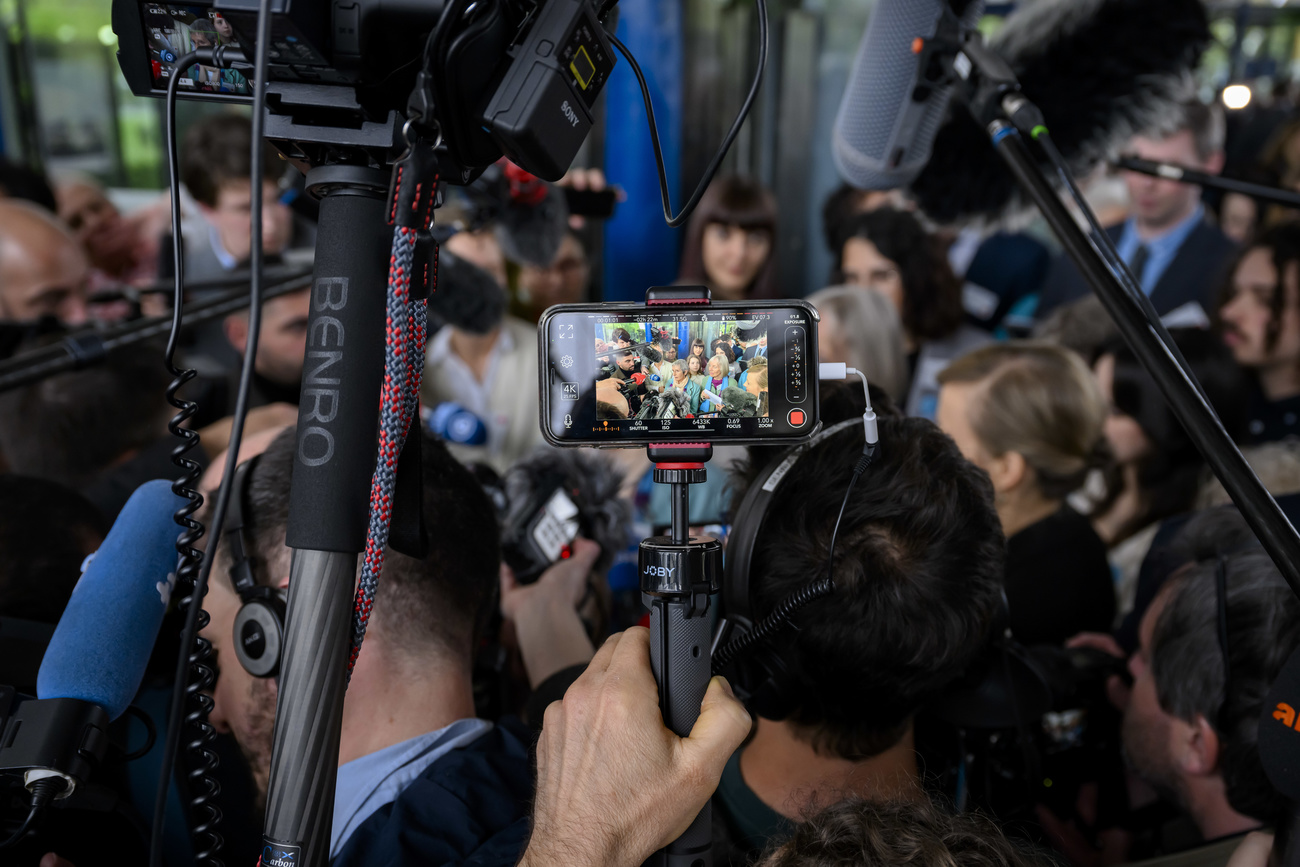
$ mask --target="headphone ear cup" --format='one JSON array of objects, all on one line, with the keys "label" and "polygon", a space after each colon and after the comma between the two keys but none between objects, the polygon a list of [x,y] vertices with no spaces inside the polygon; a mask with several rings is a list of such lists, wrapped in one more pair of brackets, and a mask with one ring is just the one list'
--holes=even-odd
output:
[{"label": "headphone ear cup", "polygon": [[246,601],[241,607],[234,621],[233,636],[235,653],[240,663],[249,674],[262,678],[278,676],[282,652],[285,615],[285,603],[276,592],[268,595]]},{"label": "headphone ear cup", "polygon": [[786,719],[794,710],[793,696],[797,694],[797,678],[785,660],[789,657],[789,641],[778,637],[740,654],[728,665],[723,673],[736,693],[752,714],[774,721]]}]

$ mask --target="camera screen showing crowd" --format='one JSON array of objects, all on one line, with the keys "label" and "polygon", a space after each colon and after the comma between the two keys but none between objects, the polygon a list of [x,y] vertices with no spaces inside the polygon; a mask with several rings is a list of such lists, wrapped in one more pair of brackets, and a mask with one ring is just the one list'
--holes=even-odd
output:
[{"label": "camera screen showing crowd", "polygon": [[[232,27],[221,14],[207,7],[148,5],[145,10],[144,23],[154,86],[165,91],[173,74],[175,61],[187,53],[203,48],[214,48],[220,45],[238,45]],[[178,86],[182,91],[227,94],[245,96],[251,93],[245,76],[239,71],[194,63],[189,69],[182,72]]]},{"label": "camera screen showing crowd", "polygon": [[809,371],[815,369],[815,324],[810,308],[792,305],[788,308],[736,309],[666,313],[646,308],[621,313],[595,308],[557,313],[543,324],[549,353],[551,431],[558,439],[603,440],[666,434],[702,434],[739,438],[804,435],[813,429],[816,421],[816,390],[808,381]]}]

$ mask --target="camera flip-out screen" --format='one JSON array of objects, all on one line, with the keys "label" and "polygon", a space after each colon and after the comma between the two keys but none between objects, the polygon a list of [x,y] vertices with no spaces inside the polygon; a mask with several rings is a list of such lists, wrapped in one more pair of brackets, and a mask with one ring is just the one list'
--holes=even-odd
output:
[{"label": "camera flip-out screen", "polygon": [[153,87],[160,91],[165,91],[173,74],[182,76],[177,86],[181,93],[217,93],[248,97],[251,93],[248,79],[238,71],[197,64],[179,72],[174,67],[177,59],[190,51],[222,45],[239,45],[231,25],[222,15],[209,7],[147,3],[143,8],[144,35],[149,54]]}]

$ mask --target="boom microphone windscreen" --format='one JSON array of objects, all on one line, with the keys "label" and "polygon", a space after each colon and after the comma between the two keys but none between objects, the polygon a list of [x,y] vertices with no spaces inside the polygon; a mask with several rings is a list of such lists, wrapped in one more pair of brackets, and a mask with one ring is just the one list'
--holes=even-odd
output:
[{"label": "boom microphone windscreen", "polygon": [[170,482],[156,479],[141,486],[132,495],[75,588],[51,640],[39,670],[36,689],[39,698],[75,698],[101,706],[113,720],[127,710],[139,687],[174,586],[178,555],[174,546],[180,530],[171,517],[186,501],[172,492]]},{"label": "boom microphone windscreen", "polygon": [[495,224],[495,234],[507,259],[520,264],[548,268],[555,259],[568,228],[569,214],[566,201],[560,189],[549,185],[544,188],[544,195],[536,202],[509,200],[502,208]]},{"label": "boom microphone windscreen", "polygon": [[[853,186],[865,189],[893,189],[910,183],[928,162],[937,131],[946,114],[953,86],[929,87],[915,47],[917,39],[928,40],[935,36],[949,0],[879,0],[870,20],[858,50],[832,132],[832,155],[840,175]],[[983,0],[967,3],[961,22],[963,30],[971,30],[983,14]]]},{"label": "boom microphone windscreen", "polygon": [[[1201,0],[1037,0],[1014,12],[990,46],[1010,64],[1020,82],[1023,95],[1041,109],[1054,142],[1077,175],[1083,175],[1136,133],[1167,128],[1182,102],[1195,96],[1190,76],[1210,38],[1206,11]],[[922,210],[937,222],[948,223],[970,216],[994,216],[1027,206],[1012,175],[995,152],[986,131],[964,110],[955,106],[935,137],[931,159],[910,187]]]},{"label": "boom microphone windscreen", "polygon": [[475,334],[487,334],[499,325],[504,317],[508,303],[505,290],[490,273],[442,248],[439,254],[436,286],[429,296],[429,312],[442,322]]}]

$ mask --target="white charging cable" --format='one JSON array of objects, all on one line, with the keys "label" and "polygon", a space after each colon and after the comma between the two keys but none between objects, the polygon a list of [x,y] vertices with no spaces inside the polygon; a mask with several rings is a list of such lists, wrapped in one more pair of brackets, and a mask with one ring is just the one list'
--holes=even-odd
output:
[{"label": "white charging cable", "polygon": [[865,396],[866,410],[863,415],[863,419],[866,443],[870,447],[876,446],[879,440],[877,424],[877,417],[871,405],[867,379],[861,371],[850,367],[843,363],[819,363],[819,380],[845,380],[851,375],[856,375],[861,381]]}]

